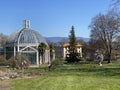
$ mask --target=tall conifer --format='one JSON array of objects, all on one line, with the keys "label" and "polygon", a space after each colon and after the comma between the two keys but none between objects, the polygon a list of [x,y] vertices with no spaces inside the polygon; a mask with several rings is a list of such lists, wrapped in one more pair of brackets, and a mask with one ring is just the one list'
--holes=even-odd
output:
[{"label": "tall conifer", "polygon": [[78,62],[79,60],[77,51],[76,42],[76,38],[74,28],[74,26],[72,26],[69,37],[69,45],[70,43],[69,50],[69,54],[67,58],[66,57],[67,62]]}]

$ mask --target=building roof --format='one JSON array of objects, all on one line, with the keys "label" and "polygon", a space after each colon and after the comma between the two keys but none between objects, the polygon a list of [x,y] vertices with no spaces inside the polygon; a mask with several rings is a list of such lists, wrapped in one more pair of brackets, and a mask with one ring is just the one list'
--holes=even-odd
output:
[{"label": "building roof", "polygon": [[24,43],[39,43],[43,42],[43,43],[47,44],[47,43],[43,36],[41,35],[36,31],[29,28],[29,24],[28,20],[26,21],[25,19],[25,25],[23,29],[17,31],[12,34],[11,34],[6,43],[6,44],[17,43],[21,44]]},{"label": "building roof", "polygon": [[[69,43],[65,43],[64,42],[63,47],[67,47],[71,45]],[[78,43],[77,43],[76,47],[81,47],[82,45]]]}]

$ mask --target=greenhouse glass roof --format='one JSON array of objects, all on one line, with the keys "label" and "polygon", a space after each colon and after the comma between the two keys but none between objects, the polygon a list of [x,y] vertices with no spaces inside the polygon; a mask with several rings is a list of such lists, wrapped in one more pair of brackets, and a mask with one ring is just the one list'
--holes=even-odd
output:
[{"label": "greenhouse glass roof", "polygon": [[39,43],[43,42],[43,43],[47,44],[47,43],[43,36],[38,33],[37,31],[33,30],[28,27],[26,27],[21,30],[17,31],[12,34],[11,34],[6,43],[6,44],[17,43],[21,44],[26,43],[33,43],[31,44],[35,43]]}]

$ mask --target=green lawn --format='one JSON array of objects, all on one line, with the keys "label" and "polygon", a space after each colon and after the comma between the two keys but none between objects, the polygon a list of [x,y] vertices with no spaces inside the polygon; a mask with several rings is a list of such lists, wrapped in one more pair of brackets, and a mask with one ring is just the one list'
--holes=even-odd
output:
[{"label": "green lawn", "polygon": [[104,65],[101,67],[97,65],[93,64],[88,64],[66,65],[61,65],[53,67],[51,71],[49,71],[45,69],[41,68],[35,69],[28,69],[35,72],[39,75],[39,72],[43,74],[39,76],[31,78],[25,78],[21,79],[13,80],[10,82],[12,87],[11,90],[120,90],[120,64],[118,63],[114,64],[108,64]]}]

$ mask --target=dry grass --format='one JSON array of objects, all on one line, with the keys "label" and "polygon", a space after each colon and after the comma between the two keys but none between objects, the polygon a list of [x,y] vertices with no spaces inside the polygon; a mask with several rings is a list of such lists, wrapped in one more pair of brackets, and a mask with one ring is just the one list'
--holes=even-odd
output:
[{"label": "dry grass", "polygon": [[5,80],[1,81],[0,79],[0,90],[10,90],[10,85],[8,80]]}]

